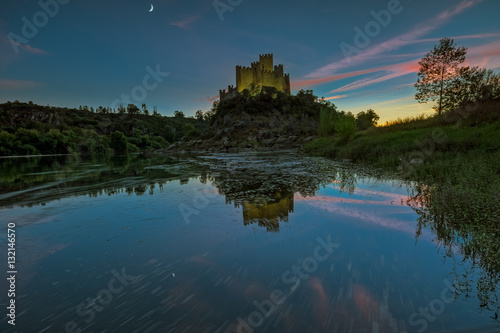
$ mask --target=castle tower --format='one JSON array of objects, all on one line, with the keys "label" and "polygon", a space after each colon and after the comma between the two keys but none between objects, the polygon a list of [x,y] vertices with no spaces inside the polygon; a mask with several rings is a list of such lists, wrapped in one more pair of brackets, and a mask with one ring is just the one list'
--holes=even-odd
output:
[{"label": "castle tower", "polygon": [[284,74],[283,64],[281,64],[274,66],[273,61],[273,54],[262,54],[258,56],[260,61],[252,62],[250,67],[246,67],[237,65],[235,70],[236,74],[236,88],[230,89],[228,87],[228,94],[223,90],[220,91],[220,99],[228,98],[235,96],[236,92],[240,93],[245,90],[249,90],[250,92],[259,91],[263,87],[273,87],[282,92],[290,95],[290,83],[289,74]]},{"label": "castle tower", "polygon": [[262,67],[264,70],[273,71],[273,54],[261,54],[263,55],[259,55],[259,61],[262,66]]}]

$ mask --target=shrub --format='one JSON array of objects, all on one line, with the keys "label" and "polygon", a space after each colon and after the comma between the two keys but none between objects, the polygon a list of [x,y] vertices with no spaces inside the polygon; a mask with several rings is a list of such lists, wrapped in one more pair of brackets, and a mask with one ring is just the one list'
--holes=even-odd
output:
[{"label": "shrub", "polygon": [[[123,133],[119,131],[115,131],[110,134],[110,147],[116,151],[114,152],[127,152],[128,150],[128,144],[129,144],[127,139]],[[137,148],[134,144],[133,146]]]}]

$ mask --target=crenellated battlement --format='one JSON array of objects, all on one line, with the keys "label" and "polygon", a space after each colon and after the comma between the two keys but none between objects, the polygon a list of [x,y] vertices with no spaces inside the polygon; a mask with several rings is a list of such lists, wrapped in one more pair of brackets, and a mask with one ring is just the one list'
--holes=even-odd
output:
[{"label": "crenellated battlement", "polygon": [[220,100],[234,96],[235,93],[239,93],[244,90],[259,91],[261,87],[273,87],[282,92],[290,95],[290,83],[289,74],[284,74],[284,68],[283,64],[273,65],[273,54],[259,54],[259,61],[252,62],[250,67],[238,65],[236,67],[236,89],[232,86],[228,86],[228,91],[220,90]]}]

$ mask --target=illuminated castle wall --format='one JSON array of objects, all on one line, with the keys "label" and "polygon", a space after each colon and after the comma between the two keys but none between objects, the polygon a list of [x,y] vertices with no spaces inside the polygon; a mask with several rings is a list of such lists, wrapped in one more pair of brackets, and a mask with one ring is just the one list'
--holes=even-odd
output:
[{"label": "illuminated castle wall", "polygon": [[257,91],[262,87],[273,87],[280,91],[290,95],[290,81],[289,74],[284,74],[283,65],[281,64],[274,66],[273,63],[273,54],[264,54],[259,56],[259,61],[251,63],[251,67],[236,66],[236,88],[233,86],[228,86],[228,91],[224,90],[220,90],[220,100],[234,96],[236,92],[240,93],[247,88],[250,92]]}]

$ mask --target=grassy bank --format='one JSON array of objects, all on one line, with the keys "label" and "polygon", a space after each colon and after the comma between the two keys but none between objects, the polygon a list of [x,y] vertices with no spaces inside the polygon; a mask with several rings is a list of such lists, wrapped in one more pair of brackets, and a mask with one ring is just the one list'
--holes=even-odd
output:
[{"label": "grassy bank", "polygon": [[424,180],[439,180],[441,175],[447,178],[464,166],[470,163],[489,166],[492,174],[498,175],[500,162],[500,108],[500,101],[496,100],[472,106],[462,110],[457,110],[443,115],[426,118],[420,117],[395,121],[385,126],[370,128],[364,131],[360,131],[348,138],[337,135],[315,139],[306,145],[303,150],[310,155],[321,156],[337,159],[348,159],[356,163],[376,164],[381,167],[401,171],[409,178]]}]

